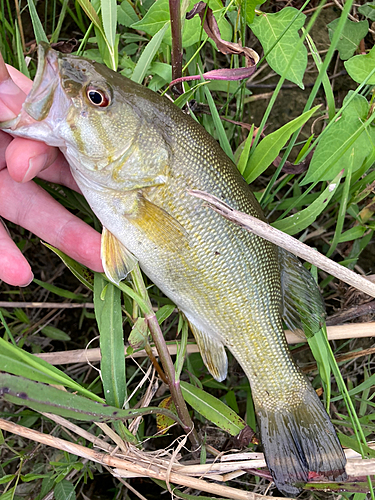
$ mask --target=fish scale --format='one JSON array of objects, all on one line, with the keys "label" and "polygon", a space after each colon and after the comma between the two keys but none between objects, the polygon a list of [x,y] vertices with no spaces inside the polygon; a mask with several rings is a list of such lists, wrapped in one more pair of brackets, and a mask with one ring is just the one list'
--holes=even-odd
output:
[{"label": "fish scale", "polygon": [[[209,134],[168,100],[96,63],[70,55],[61,55],[42,43],[39,47],[39,64],[34,84],[19,117],[0,126],[14,135],[36,139],[61,148],[68,161],[73,175],[84,196],[103,225],[102,254],[103,265],[109,279],[117,283],[125,276],[136,259],[147,275],[180,309],[187,317],[207,368],[217,380],[224,380],[227,370],[226,346],[238,361],[249,379],[266,461],[278,489],[289,496],[299,493],[298,483],[307,481],[311,472],[332,480],[345,480],[345,457],[330,420],[314,390],[292,359],[283,332],[283,319],[296,330],[305,326],[312,332],[318,331],[324,316],[324,306],[313,278],[295,257],[226,220],[189,194],[189,190],[198,189],[216,196],[235,209],[265,220],[257,201],[235,166]],[[93,91],[96,97],[95,103],[89,100]]]}]

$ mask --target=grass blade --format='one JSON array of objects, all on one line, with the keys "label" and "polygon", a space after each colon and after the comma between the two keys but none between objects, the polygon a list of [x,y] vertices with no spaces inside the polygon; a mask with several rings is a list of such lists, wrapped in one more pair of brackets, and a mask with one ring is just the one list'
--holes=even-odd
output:
[{"label": "grass blade", "polygon": [[166,31],[169,26],[169,22],[166,22],[164,26],[155,34],[147,45],[138,61],[131,78],[135,82],[142,83],[148,69],[151,64],[154,57],[162,42],[164,35]]},{"label": "grass blade", "polygon": [[101,398],[83,387],[57,368],[43,360],[11,344],[0,338],[0,348],[1,352],[0,363],[0,370],[24,376],[36,381],[47,382],[47,379],[51,383],[62,385],[80,393],[98,402],[102,402]]},{"label": "grass blade", "polygon": [[217,132],[220,145],[230,159],[231,158],[234,162],[234,158],[232,150],[224,128],[214,101],[210,92],[207,86],[204,86],[203,89],[205,93],[209,106],[213,121]]},{"label": "grass blade", "polygon": [[318,110],[320,106],[316,106],[283,126],[274,132],[266,136],[258,145],[251,155],[248,163],[243,174],[246,182],[251,183],[268,168],[278,155],[280,151],[285,145],[293,133],[301,128],[314,113]]},{"label": "grass blade", "polygon": [[181,387],[184,398],[188,403],[191,406],[199,413],[222,429],[234,436],[239,434],[246,424],[238,415],[220,400],[208,393],[186,382],[181,382]]},{"label": "grass blade", "polygon": [[101,0],[101,11],[103,27],[105,35],[109,45],[111,46],[112,50],[114,50],[115,44],[116,35],[117,17],[117,4],[116,0]]},{"label": "grass blade", "polygon": [[[0,393],[5,400],[16,404],[27,405],[31,408],[41,412],[47,412],[69,418],[85,421],[96,421],[100,422],[119,421],[133,418],[144,415],[161,413],[178,422],[178,417],[168,410],[162,408],[152,407],[145,408],[124,410],[88,399],[78,395],[64,391],[48,385],[35,382],[8,374],[0,373],[0,381],[2,392]],[[136,438],[130,434],[133,442],[137,442]]]},{"label": "grass blade", "polygon": [[125,364],[124,345],[122,323],[121,298],[121,291],[111,283],[104,279],[100,273],[95,273],[94,280],[94,299],[95,313],[100,334],[101,364],[101,373],[103,384],[105,397],[107,404],[120,408],[123,406],[126,396],[126,385]]},{"label": "grass blade", "polygon": [[328,203],[335,193],[339,185],[343,173],[341,172],[327,187],[315,201],[307,208],[282,220],[275,221],[272,225],[276,228],[291,235],[298,233],[313,223],[316,219],[323,211],[327,207]]},{"label": "grass blade", "polygon": [[49,43],[49,41],[44,30],[41,22],[36,10],[33,0],[27,0],[30,15],[33,27],[36,40],[37,44],[43,41],[47,43]]}]

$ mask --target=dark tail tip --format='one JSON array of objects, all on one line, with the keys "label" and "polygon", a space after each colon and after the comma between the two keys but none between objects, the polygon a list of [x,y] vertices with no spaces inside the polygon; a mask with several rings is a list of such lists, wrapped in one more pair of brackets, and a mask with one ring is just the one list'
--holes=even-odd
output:
[{"label": "dark tail tip", "polygon": [[257,409],[263,447],[267,464],[279,491],[288,496],[296,496],[301,490],[294,484],[299,483],[305,483],[312,477],[319,475],[330,481],[344,481],[347,477],[345,470],[346,458],[329,417],[312,387],[308,384],[303,398],[300,404],[292,404],[287,408],[279,411],[273,412],[261,405]]}]

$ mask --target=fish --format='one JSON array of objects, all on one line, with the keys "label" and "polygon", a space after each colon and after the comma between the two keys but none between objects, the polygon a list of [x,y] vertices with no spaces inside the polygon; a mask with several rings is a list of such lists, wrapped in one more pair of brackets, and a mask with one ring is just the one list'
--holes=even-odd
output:
[{"label": "fish", "polygon": [[314,389],[293,360],[285,339],[283,322],[293,330],[309,329],[314,334],[324,322],[324,305],[318,288],[311,274],[296,257],[225,219],[191,194],[191,190],[200,190],[216,196],[233,208],[266,221],[265,217],[254,195],[234,164],[202,126],[167,99],[96,62],[69,54],[60,54],[42,42],[38,49],[38,66],[33,86],[17,118],[0,124],[0,128],[16,136],[42,141],[61,150],[67,159],[74,179],[102,225],[101,254],[106,275],[113,283],[119,283],[138,262],[142,270],[179,309],[187,319],[207,369],[217,381],[225,380],[228,368],[227,349],[233,354],[249,380],[266,461],[278,491],[292,497],[300,493],[300,485],[319,474],[328,480],[344,481],[346,459],[330,419]]}]

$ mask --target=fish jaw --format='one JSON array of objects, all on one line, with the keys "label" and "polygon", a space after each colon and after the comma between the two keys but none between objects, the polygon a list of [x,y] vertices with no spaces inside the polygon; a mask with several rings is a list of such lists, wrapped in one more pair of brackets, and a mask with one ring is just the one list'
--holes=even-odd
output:
[{"label": "fish jaw", "polygon": [[0,128],[14,136],[22,137],[39,141],[44,142],[49,145],[64,148],[65,142],[56,130],[59,120],[61,123],[61,115],[66,116],[69,109],[69,101],[61,88],[58,67],[58,53],[50,48],[47,44],[41,43],[38,47],[38,64],[36,76],[31,90],[22,106],[20,113],[14,118],[0,123]]}]

